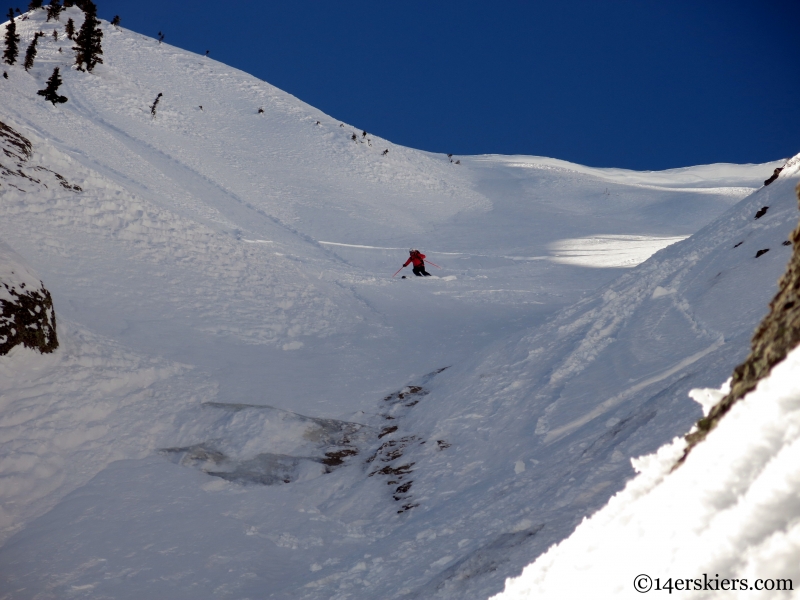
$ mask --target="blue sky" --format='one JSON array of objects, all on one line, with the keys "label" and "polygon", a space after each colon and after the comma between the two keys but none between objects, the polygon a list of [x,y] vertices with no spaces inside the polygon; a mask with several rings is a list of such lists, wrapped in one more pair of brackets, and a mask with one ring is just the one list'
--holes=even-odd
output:
[{"label": "blue sky", "polygon": [[258,76],[339,119],[403,145],[451,154],[514,153],[549,156],[595,166],[658,169],[713,162],[763,162],[800,152],[800,69],[796,60],[800,53],[800,3],[783,1],[649,0],[435,1],[290,0],[276,2],[196,0],[192,2],[97,0],[100,15],[108,19],[119,13],[124,27],[149,35],[164,31],[168,43],[204,54]]}]

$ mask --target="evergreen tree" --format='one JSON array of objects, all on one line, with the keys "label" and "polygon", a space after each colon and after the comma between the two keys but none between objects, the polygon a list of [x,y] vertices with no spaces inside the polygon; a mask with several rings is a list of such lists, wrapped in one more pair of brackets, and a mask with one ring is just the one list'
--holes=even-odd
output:
[{"label": "evergreen tree", "polygon": [[52,0],[48,6],[47,11],[47,21],[49,22],[51,19],[55,21],[59,21],[61,10],[62,12],[62,7],[59,0]]},{"label": "evergreen tree", "polygon": [[59,72],[59,68],[57,66],[48,80],[46,88],[37,92],[38,95],[44,96],[45,100],[52,102],[54,106],[58,103],[64,103],[69,100],[64,96],[60,96],[57,91],[62,82]]},{"label": "evergreen tree", "polygon": [[73,48],[76,52],[75,64],[78,70],[91,72],[98,63],[102,65],[103,61],[100,57],[103,53],[101,43],[103,33],[99,27],[100,23],[97,18],[96,7],[94,3],[90,0],[83,0],[85,19],[75,39],[77,45]]},{"label": "evergreen tree", "polygon": [[12,65],[16,62],[19,52],[18,46],[20,39],[19,35],[16,32],[16,24],[14,20],[14,14],[12,9],[9,9],[8,16],[10,23],[6,26],[5,45],[5,50],[3,55],[3,59],[8,65]]},{"label": "evergreen tree", "polygon": [[24,67],[27,72],[33,67],[34,62],[37,52],[37,43],[41,33],[36,33],[33,39],[27,49],[24,62]]},{"label": "evergreen tree", "polygon": [[37,9],[42,8],[43,2],[43,0],[31,0],[31,1],[28,6],[30,12]]},{"label": "evergreen tree", "polygon": [[65,33],[68,39],[73,40],[75,33],[75,28],[74,21],[70,18],[69,18],[65,27]]}]

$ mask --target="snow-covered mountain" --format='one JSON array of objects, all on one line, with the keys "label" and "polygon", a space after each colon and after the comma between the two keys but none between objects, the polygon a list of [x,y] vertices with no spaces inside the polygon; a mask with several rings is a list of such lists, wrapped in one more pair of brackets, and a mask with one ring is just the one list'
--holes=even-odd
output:
[{"label": "snow-covered mountain", "polygon": [[[59,350],[45,356],[19,346],[0,359],[0,590],[6,597],[167,598],[485,598],[601,506],[634,475],[629,461],[684,433],[702,412],[687,395],[689,388],[718,386],[747,352],[747,338],[764,311],[792,249],[782,245],[796,222],[794,162],[767,188],[761,184],[784,160],[764,165],[712,165],[658,172],[590,168],[546,158],[515,156],[452,157],[404,148],[335,119],[238,70],[104,23],[104,62],[91,73],[75,71],[62,24],[83,15],[72,7],[55,24],[38,11],[16,21],[24,46],[41,30],[37,60],[29,73],[16,64],[0,82],[0,143],[0,238],[28,261],[51,292],[58,319]],[[434,279],[392,278],[411,248],[420,247],[437,266]],[[35,93],[59,65],[67,103],[54,106]]]}]

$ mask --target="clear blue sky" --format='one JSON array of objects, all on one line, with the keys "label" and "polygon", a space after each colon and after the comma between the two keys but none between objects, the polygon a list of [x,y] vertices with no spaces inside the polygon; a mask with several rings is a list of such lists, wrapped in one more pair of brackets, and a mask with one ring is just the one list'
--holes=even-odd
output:
[{"label": "clear blue sky", "polygon": [[168,43],[204,54],[259,77],[331,115],[406,146],[453,154],[514,153],[550,156],[594,166],[658,169],[712,162],[764,162],[800,153],[800,2],[763,0],[544,0],[538,1],[432,0],[343,0],[227,1],[97,0],[100,16],[109,19],[119,13],[123,27],[151,36],[162,30]]}]

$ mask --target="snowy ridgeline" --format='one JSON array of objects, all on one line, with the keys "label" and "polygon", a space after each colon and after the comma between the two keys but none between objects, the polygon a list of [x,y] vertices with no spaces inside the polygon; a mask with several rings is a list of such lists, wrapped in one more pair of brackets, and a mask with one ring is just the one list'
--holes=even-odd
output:
[{"label": "snowy ridgeline", "polygon": [[[61,347],[45,357],[19,346],[0,359],[0,590],[24,590],[15,597],[214,598],[486,598],[605,503],[634,476],[629,458],[648,454],[687,430],[701,413],[687,391],[721,384],[743,356],[792,249],[783,245],[797,221],[795,160],[766,188],[762,181],[784,161],[762,165],[711,165],[653,173],[588,168],[543,157],[448,157],[403,148],[347,125],[242,72],[104,23],[104,62],[90,74],[74,71],[68,46],[51,35],[70,15],[79,25],[81,12],[71,7],[58,23],[45,22],[42,11],[17,24],[25,44],[43,29],[36,61],[29,73],[15,65],[0,83],[0,165],[0,236],[32,264],[54,295]],[[413,244],[443,268],[426,280],[391,278]],[[61,68],[66,103],[54,106],[36,95],[56,65]]]}]

